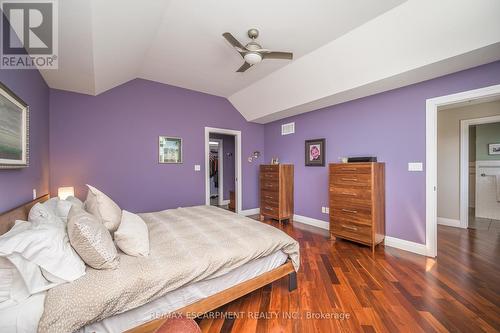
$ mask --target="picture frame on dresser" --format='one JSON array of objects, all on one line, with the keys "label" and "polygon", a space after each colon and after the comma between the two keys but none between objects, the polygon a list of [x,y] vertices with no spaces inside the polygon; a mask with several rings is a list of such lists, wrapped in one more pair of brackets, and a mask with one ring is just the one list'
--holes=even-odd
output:
[{"label": "picture frame on dresser", "polygon": [[7,169],[24,168],[29,166],[29,105],[25,102],[5,85],[0,82],[0,169]]}]

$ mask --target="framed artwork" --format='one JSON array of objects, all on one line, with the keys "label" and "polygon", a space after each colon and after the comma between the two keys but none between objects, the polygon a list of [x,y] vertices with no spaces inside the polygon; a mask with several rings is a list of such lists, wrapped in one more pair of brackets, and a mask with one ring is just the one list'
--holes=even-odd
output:
[{"label": "framed artwork", "polygon": [[305,140],[305,166],[325,166],[326,144],[326,139],[316,139],[312,140]]},{"label": "framed artwork", "polygon": [[488,145],[488,154],[491,155],[500,155],[500,143],[493,143]]},{"label": "framed artwork", "polygon": [[159,136],[159,163],[164,164],[178,164],[182,163],[182,139],[173,137]]},{"label": "framed artwork", "polygon": [[29,166],[29,108],[27,104],[4,85],[0,82],[0,168],[22,168]]}]

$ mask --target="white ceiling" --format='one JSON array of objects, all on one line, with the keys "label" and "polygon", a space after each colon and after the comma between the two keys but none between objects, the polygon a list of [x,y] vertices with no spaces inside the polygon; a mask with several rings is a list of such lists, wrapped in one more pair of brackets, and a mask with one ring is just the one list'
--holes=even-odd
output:
[{"label": "white ceiling", "polygon": [[[135,78],[142,78],[226,97],[247,120],[263,123],[415,82],[500,58],[496,42],[500,42],[500,20],[494,20],[496,13],[500,12],[500,1],[496,0],[282,0],[245,2],[233,0],[60,0],[59,5],[59,69],[41,71],[50,88],[96,95]],[[244,73],[234,72],[244,62],[221,35],[228,30],[244,44],[248,41],[246,30],[253,27],[260,29],[259,41],[263,47],[278,51],[294,51],[294,61],[266,60]]]},{"label": "white ceiling", "polygon": [[244,44],[249,40],[246,31],[253,27],[260,29],[259,42],[266,48],[279,51],[293,51],[295,59],[299,58],[403,2],[405,0],[386,0],[382,1],[364,0],[256,0],[249,2],[230,0],[150,0],[146,1],[128,0],[59,0],[60,33],[59,70],[42,72],[50,87],[90,94],[98,94],[137,77],[227,97],[289,63],[285,60],[267,60],[244,73],[235,72],[243,62],[242,57],[222,38],[222,33],[229,31]]}]

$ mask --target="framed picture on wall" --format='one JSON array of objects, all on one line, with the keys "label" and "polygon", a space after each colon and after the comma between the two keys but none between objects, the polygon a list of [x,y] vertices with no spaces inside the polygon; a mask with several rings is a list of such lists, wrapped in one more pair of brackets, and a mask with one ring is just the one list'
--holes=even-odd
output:
[{"label": "framed picture on wall", "polygon": [[28,166],[29,158],[29,108],[27,104],[4,85],[0,82],[0,168],[22,168]]},{"label": "framed picture on wall", "polygon": [[305,140],[305,166],[325,166],[326,153],[325,148],[326,150],[326,140],[324,139]]},{"label": "framed picture on wall", "polygon": [[489,144],[488,147],[489,155],[500,155],[500,143],[491,143],[493,144]]},{"label": "framed picture on wall", "polygon": [[182,163],[182,139],[173,137],[159,136],[159,163],[164,164],[178,164]]}]

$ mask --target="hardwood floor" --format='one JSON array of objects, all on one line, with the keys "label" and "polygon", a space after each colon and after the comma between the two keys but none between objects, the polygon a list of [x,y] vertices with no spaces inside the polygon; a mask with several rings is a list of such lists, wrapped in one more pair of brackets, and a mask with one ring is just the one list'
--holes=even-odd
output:
[{"label": "hardwood floor", "polygon": [[301,267],[298,273],[298,290],[288,292],[288,279],[284,278],[231,303],[198,319],[202,332],[417,332],[500,332],[500,231],[465,230],[438,225],[438,256],[436,260],[388,247],[378,246],[373,257],[369,248],[346,241],[329,241],[327,231],[295,223],[295,225],[285,224],[282,229],[301,243]]}]

